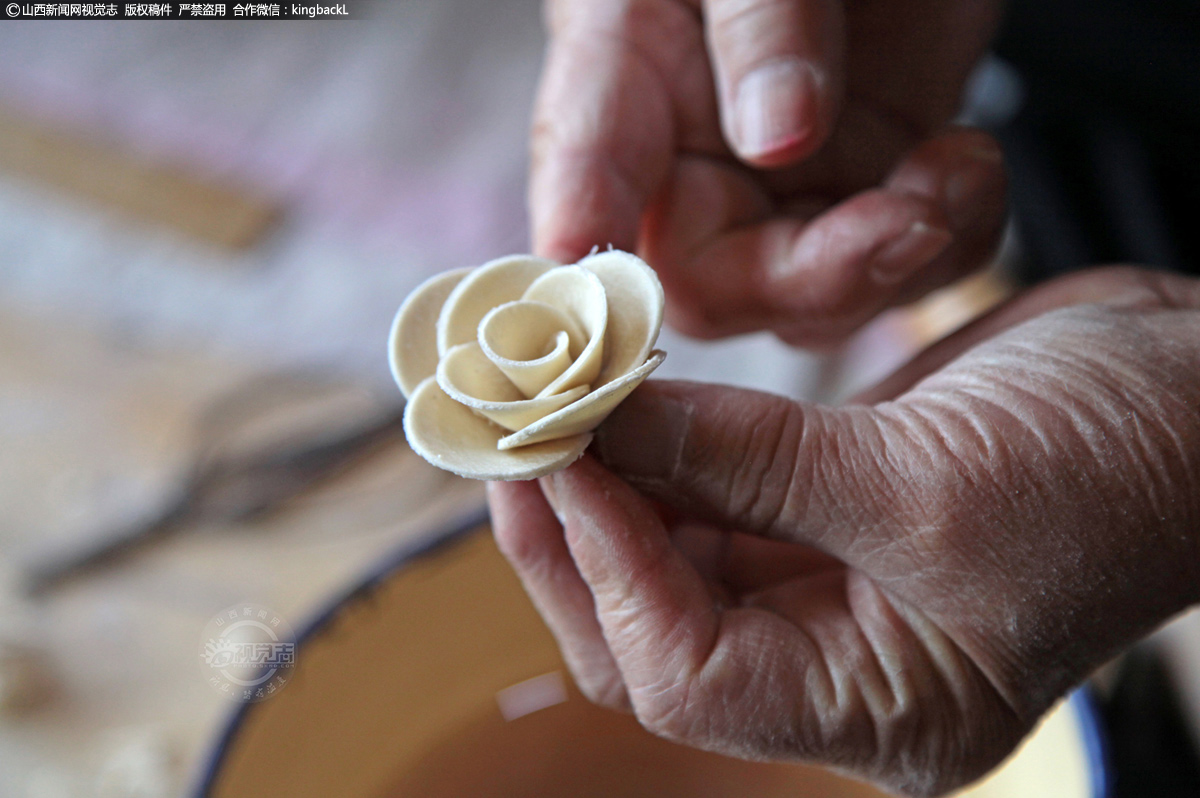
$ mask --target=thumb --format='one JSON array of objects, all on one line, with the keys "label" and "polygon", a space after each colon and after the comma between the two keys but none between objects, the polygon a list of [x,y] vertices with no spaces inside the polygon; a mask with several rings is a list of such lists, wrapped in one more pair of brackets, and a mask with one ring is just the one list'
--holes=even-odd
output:
[{"label": "thumb", "polygon": [[901,421],[890,419],[885,412],[862,406],[834,409],[801,404],[768,394],[700,383],[651,381],[643,384],[598,428],[595,451],[609,468],[648,494],[714,523],[756,534],[808,543],[853,564],[851,553],[861,535],[878,535],[911,521],[905,498],[925,491],[934,470],[897,465],[912,462],[901,454],[913,447]]},{"label": "thumb", "polygon": [[768,536],[803,541],[856,564],[841,554],[861,536],[921,528],[947,489],[961,480],[961,462],[946,442],[945,433],[902,402],[889,402],[978,343],[1051,310],[1081,303],[1098,303],[1118,307],[1159,306],[1194,307],[1200,300],[1195,281],[1122,266],[1080,272],[1028,291],[930,347],[890,377],[857,398],[858,404],[835,408],[799,403],[762,393],[699,383],[648,381],[631,394],[597,430],[595,452],[609,468],[650,495],[717,523]]},{"label": "thumb", "polygon": [[743,161],[759,166],[782,166],[807,156],[821,145],[831,129],[840,92],[844,34],[841,5],[833,0],[704,0],[709,49],[717,83],[722,122],[728,142]]}]

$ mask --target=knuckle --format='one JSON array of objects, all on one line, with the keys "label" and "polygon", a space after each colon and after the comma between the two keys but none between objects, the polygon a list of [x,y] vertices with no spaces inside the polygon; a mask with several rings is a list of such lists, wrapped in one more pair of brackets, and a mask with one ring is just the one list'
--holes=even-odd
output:
[{"label": "knuckle", "polygon": [[666,684],[643,687],[630,696],[634,712],[640,724],[648,731],[662,738],[677,742],[703,741],[707,736],[697,726],[698,722],[708,715],[705,711],[695,712],[687,684],[671,681]]},{"label": "knuckle", "polygon": [[618,676],[611,674],[602,676],[592,675],[585,675],[575,671],[575,680],[582,694],[592,703],[610,709],[629,712],[630,706],[629,698],[624,684]]},{"label": "knuckle", "polygon": [[805,429],[805,417],[799,406],[787,400],[771,398],[748,409],[752,415],[748,419],[745,399],[736,399],[721,408],[722,413],[741,423],[715,424],[708,442],[699,442],[694,453],[697,473],[715,475],[717,480],[711,491],[720,505],[726,508],[732,520],[749,528],[768,530],[778,526],[798,484],[797,471],[800,466],[799,452]]},{"label": "knuckle", "polygon": [[[892,434],[906,442],[904,462],[898,464],[897,488],[887,492],[895,499],[888,515],[897,519],[904,534],[894,540],[905,548],[915,564],[940,563],[939,567],[955,571],[961,568],[979,571],[984,553],[977,531],[994,513],[993,496],[1002,494],[995,482],[995,473],[1004,469],[1005,449],[996,436],[978,426],[978,421],[941,407],[932,415],[920,408],[908,407]],[[978,451],[987,453],[981,459],[971,455]],[[980,469],[978,461],[988,463],[989,467]]]}]

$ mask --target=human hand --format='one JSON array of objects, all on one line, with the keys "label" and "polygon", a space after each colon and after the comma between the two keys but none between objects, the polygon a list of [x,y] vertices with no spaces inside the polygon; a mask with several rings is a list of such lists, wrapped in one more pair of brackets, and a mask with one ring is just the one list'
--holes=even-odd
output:
[{"label": "human hand", "polygon": [[646,382],[599,430],[597,450],[607,469],[589,457],[541,483],[563,526],[532,482],[490,486],[496,538],[552,630],[581,689],[598,703],[631,709],[649,730],[681,742],[742,757],[820,761],[909,794],[940,794],[978,777],[1002,759],[1054,700],[1111,655],[1200,597],[1200,281],[1130,269],[1107,269],[1074,275],[1027,293],[923,353],[856,405],[831,409],[716,385]]},{"label": "human hand", "polygon": [[791,343],[811,345],[837,341],[888,305],[906,302],[977,267],[992,252],[1005,218],[1005,179],[998,145],[983,132],[946,126],[958,108],[965,79],[996,25],[1001,0],[938,0],[917,4],[893,0],[547,0],[546,17],[551,36],[534,119],[530,200],[536,252],[569,263],[599,244],[637,251],[657,270],[668,295],[668,321],[686,333],[708,338],[767,328]]}]

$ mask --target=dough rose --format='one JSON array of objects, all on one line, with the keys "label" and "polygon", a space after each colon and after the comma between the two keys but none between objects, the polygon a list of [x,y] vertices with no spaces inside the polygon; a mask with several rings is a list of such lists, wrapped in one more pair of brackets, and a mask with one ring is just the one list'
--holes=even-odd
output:
[{"label": "dough rose", "polygon": [[425,282],[408,297],[396,315],[389,340],[392,373],[408,401],[403,424],[411,447],[433,465],[472,479],[527,480],[559,470],[580,457],[592,438],[591,432],[666,356],[652,349],[662,323],[663,291],[654,271],[632,254],[612,250],[592,255],[569,267],[531,256],[509,256],[475,268],[444,273]]}]

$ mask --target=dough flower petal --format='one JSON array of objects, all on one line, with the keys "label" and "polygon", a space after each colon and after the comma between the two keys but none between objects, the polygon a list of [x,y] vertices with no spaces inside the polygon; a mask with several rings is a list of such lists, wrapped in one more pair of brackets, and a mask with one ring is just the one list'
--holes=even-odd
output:
[{"label": "dough flower petal", "polygon": [[393,375],[408,400],[403,425],[412,448],[433,465],[473,479],[528,480],[562,469],[583,454],[595,428],[666,356],[652,349],[662,324],[663,291],[654,271],[634,255],[610,249],[567,266],[531,256],[504,257],[478,267],[440,274],[418,287],[400,307],[392,327],[388,351]]}]

